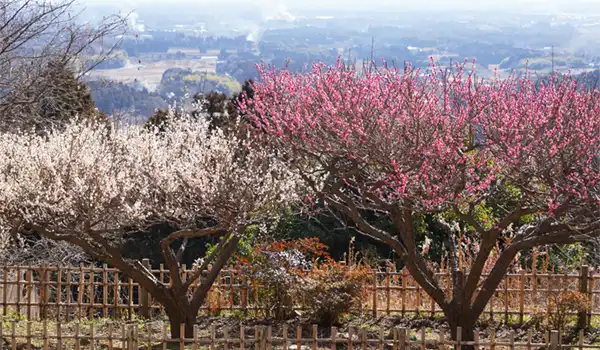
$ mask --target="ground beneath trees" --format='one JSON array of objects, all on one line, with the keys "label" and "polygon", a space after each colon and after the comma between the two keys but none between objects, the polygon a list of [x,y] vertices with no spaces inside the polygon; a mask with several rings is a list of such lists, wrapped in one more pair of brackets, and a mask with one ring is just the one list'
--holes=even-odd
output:
[{"label": "ground beneath trees", "polygon": [[[409,332],[409,340],[418,341],[424,332],[426,340],[438,340],[442,332],[445,339],[450,339],[450,332],[444,320],[439,318],[391,317],[374,318],[363,315],[352,315],[345,318],[343,322],[336,326],[336,339],[347,339],[351,336],[357,342],[354,348],[361,348],[359,341],[363,335],[368,339],[377,339],[381,332],[386,339],[393,339],[393,329],[404,328]],[[199,338],[209,339],[213,328],[217,339],[222,338],[226,330],[230,339],[239,339],[242,325],[245,330],[245,338],[250,339],[255,336],[256,329],[271,326],[272,337],[282,337],[283,328],[287,328],[290,342],[289,350],[308,350],[314,348],[304,341],[300,349],[295,345],[298,330],[302,339],[313,339],[314,325],[300,317],[284,321],[261,318],[246,318],[237,315],[229,316],[202,317],[198,319]],[[82,336],[79,349],[108,349],[104,341],[96,342],[94,346],[85,338],[89,336],[92,328],[95,336],[106,337],[111,332],[117,338],[125,328],[135,325],[139,334],[151,334],[156,342],[140,344],[136,349],[180,349],[178,344],[172,344],[165,348],[159,340],[168,335],[166,319],[155,319],[148,322],[141,320],[126,321],[103,319],[96,319],[61,324],[61,333],[71,337],[76,333]],[[481,342],[488,342],[493,328],[496,342],[501,343],[508,342],[513,333],[515,343],[527,343],[530,331],[532,343],[546,343],[547,332],[539,325],[529,322],[522,326],[504,324],[499,322],[492,325],[487,322],[481,322],[477,328]],[[17,349],[28,349],[27,334],[30,334],[31,349],[43,349],[43,323],[38,321],[29,322],[1,315],[2,329],[0,343],[0,350],[11,349],[10,340],[14,331],[18,344]],[[584,332],[584,344],[600,345],[600,328],[592,328]],[[576,344],[579,340],[577,331],[570,328],[563,333],[562,344]],[[331,326],[317,326],[317,339],[327,339],[331,337]],[[50,338],[56,335],[57,322],[48,320],[46,326]],[[74,339],[67,339],[62,342],[63,349],[75,349],[76,345]],[[49,339],[47,348],[53,350],[58,348],[55,339]],[[112,349],[124,349],[125,345],[115,340]],[[197,349],[192,344],[181,349]],[[238,349],[239,345],[233,344],[228,349]],[[348,348],[343,344],[338,344],[338,349]],[[208,349],[208,346],[197,346],[198,349]],[[247,349],[253,349],[255,345],[247,345]],[[329,345],[317,346],[329,349]],[[426,348],[437,348],[428,344]],[[370,344],[369,349],[377,346]],[[393,347],[384,345],[385,349]],[[413,347],[420,348],[420,344]]]}]

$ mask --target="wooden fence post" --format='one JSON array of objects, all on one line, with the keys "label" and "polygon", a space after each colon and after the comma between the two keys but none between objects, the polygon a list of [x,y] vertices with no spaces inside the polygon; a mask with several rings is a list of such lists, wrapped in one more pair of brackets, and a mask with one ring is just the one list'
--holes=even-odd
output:
[{"label": "wooden fence post", "polygon": [[[579,283],[579,292],[587,296],[588,292],[589,273],[589,269],[588,265],[582,265],[580,274]],[[578,316],[578,328],[583,329],[587,328],[587,323],[588,325],[587,318],[588,310],[580,310]]]},{"label": "wooden fence post", "polygon": [[40,303],[41,305],[40,316],[42,320],[46,320],[47,316],[47,309],[49,298],[49,292],[48,288],[49,276],[50,274],[48,270],[48,266],[44,264],[42,267],[42,270],[40,278]]},{"label": "wooden fence post", "polygon": [[[138,286],[139,290],[140,296],[139,294],[140,302],[139,300],[140,306],[140,313],[143,318],[150,318],[149,293],[140,285]],[[151,271],[151,268],[149,259],[145,258],[143,259],[142,260],[142,265],[149,271]],[[130,298],[132,297],[131,295]]]},{"label": "wooden fence post", "polygon": [[378,294],[378,283],[377,269],[374,273],[373,295],[372,306],[372,314],[373,318],[377,318],[378,310],[378,302],[377,298]]},{"label": "wooden fence post", "polygon": [[126,349],[129,350],[134,350],[134,336],[133,332],[134,326],[129,326],[131,327],[128,327],[126,335]]},{"label": "wooden fence post", "polygon": [[246,276],[245,273],[242,277],[241,284],[241,297],[240,299],[241,307],[245,316],[246,315],[248,314],[248,281]]},{"label": "wooden fence post", "polygon": [[558,339],[559,339],[558,334],[559,336],[558,331],[554,330],[552,330],[550,336],[550,350],[558,350],[559,346]]},{"label": "wooden fence post", "polygon": [[399,343],[398,350],[406,350],[407,346],[406,345],[407,332],[406,328],[400,328],[398,334],[398,339]]}]

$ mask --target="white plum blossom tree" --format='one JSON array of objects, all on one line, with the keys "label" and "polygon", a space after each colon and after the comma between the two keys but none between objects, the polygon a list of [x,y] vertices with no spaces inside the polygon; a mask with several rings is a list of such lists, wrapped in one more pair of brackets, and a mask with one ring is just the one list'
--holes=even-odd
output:
[{"label": "white plum blossom tree", "polygon": [[[249,134],[238,137],[210,129],[208,122],[183,118],[171,122],[163,131],[147,130],[137,126],[109,126],[101,124],[74,122],[59,131],[52,131],[45,136],[25,132],[0,135],[0,221],[4,234],[21,230],[32,230],[55,241],[65,241],[80,247],[93,258],[107,263],[121,270],[150,292],[153,298],[164,306],[171,323],[171,334],[178,338],[181,324],[185,324],[185,335],[191,337],[197,314],[218,274],[235,250],[248,225],[276,217],[278,210],[296,198],[301,181],[289,172],[285,166],[267,150],[257,146],[256,139]],[[164,285],[140,263],[123,257],[120,248],[125,227],[144,225],[158,220],[176,222],[182,229],[163,238],[160,245],[165,264],[170,272],[170,285]],[[210,235],[221,236],[219,245],[202,261],[191,278],[182,281],[179,267],[187,239]],[[174,242],[184,241],[176,249]]]}]

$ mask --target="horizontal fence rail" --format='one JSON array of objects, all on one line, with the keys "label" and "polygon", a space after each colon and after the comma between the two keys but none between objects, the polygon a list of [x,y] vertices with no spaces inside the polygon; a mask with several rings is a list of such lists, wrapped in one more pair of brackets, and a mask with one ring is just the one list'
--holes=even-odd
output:
[{"label": "horizontal fence rail", "polygon": [[579,337],[572,343],[565,343],[557,331],[547,333],[543,342],[534,341],[530,330],[525,340],[516,341],[516,332],[512,331],[503,337],[497,337],[492,329],[485,331],[486,337],[480,336],[480,332],[475,332],[472,341],[452,340],[443,331],[427,332],[424,328],[417,331],[401,328],[370,330],[350,328],[344,332],[339,332],[337,328],[299,327],[290,327],[284,324],[277,332],[270,326],[263,326],[216,329],[214,325],[207,329],[194,326],[193,337],[185,338],[183,332],[179,338],[169,338],[168,327],[165,323],[128,324],[96,326],[92,323],[84,324],[76,323],[68,326],[58,323],[50,327],[46,321],[41,326],[34,330],[29,321],[7,323],[0,325],[0,349],[41,349],[45,350],[82,349],[125,349],[129,350],[148,349],[222,349],[226,350],[241,349],[267,350],[274,349],[290,350],[345,349],[384,349],[395,350],[436,348],[440,350],[473,346],[477,349],[536,349],[541,348],[553,350],[572,348],[600,349],[600,343],[585,344],[583,331],[579,331]]},{"label": "horizontal fence rail", "polygon": [[[151,296],[129,277],[116,269],[103,265],[102,267],[90,266],[71,267],[53,266],[0,266],[0,315],[5,317],[16,313],[27,320],[52,319],[62,322],[93,318],[132,318],[137,315],[150,319],[162,312],[162,306],[154,301]],[[550,313],[550,300],[562,291],[573,291],[582,293],[588,298],[588,311],[578,316],[588,325],[592,317],[600,315],[600,275],[590,271],[587,266],[582,266],[579,273],[552,274],[522,271],[505,275],[482,316],[517,324],[525,322],[528,317]],[[365,286],[366,294],[356,311],[369,312],[375,316],[393,315],[410,316],[433,316],[440,313],[441,309],[418,285],[406,270],[396,271],[391,267],[382,271],[374,270],[369,278],[372,282]],[[267,313],[271,306],[261,297],[261,286],[248,281],[245,276],[234,271],[224,270],[211,290],[207,302],[200,311],[203,316],[217,312],[235,311],[258,315]],[[436,274],[437,281],[450,293],[452,286],[449,272],[441,271]],[[169,272],[162,266],[150,271],[164,284],[169,284]],[[195,272],[183,266],[181,273],[184,280]],[[294,307],[301,311],[304,307],[303,300],[294,300]]]}]

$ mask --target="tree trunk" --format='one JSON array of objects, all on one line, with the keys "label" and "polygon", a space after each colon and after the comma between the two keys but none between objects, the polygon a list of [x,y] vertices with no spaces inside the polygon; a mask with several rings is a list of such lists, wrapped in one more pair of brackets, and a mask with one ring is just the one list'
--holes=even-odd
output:
[{"label": "tree trunk", "polygon": [[194,336],[194,327],[196,320],[197,312],[193,312],[190,307],[173,307],[167,308],[165,310],[169,320],[170,325],[171,339],[180,339],[182,324],[184,329],[184,335],[186,339],[192,339]]},{"label": "tree trunk", "polygon": [[[447,315],[450,328],[451,332],[451,336],[452,340],[458,340],[458,335],[457,331],[458,327],[461,327],[461,331],[460,338],[462,342],[468,342],[474,340],[474,335],[475,325],[477,318],[472,311],[461,311],[457,311],[452,313],[452,315]],[[461,348],[470,350],[475,348],[473,345],[462,345]]]}]

